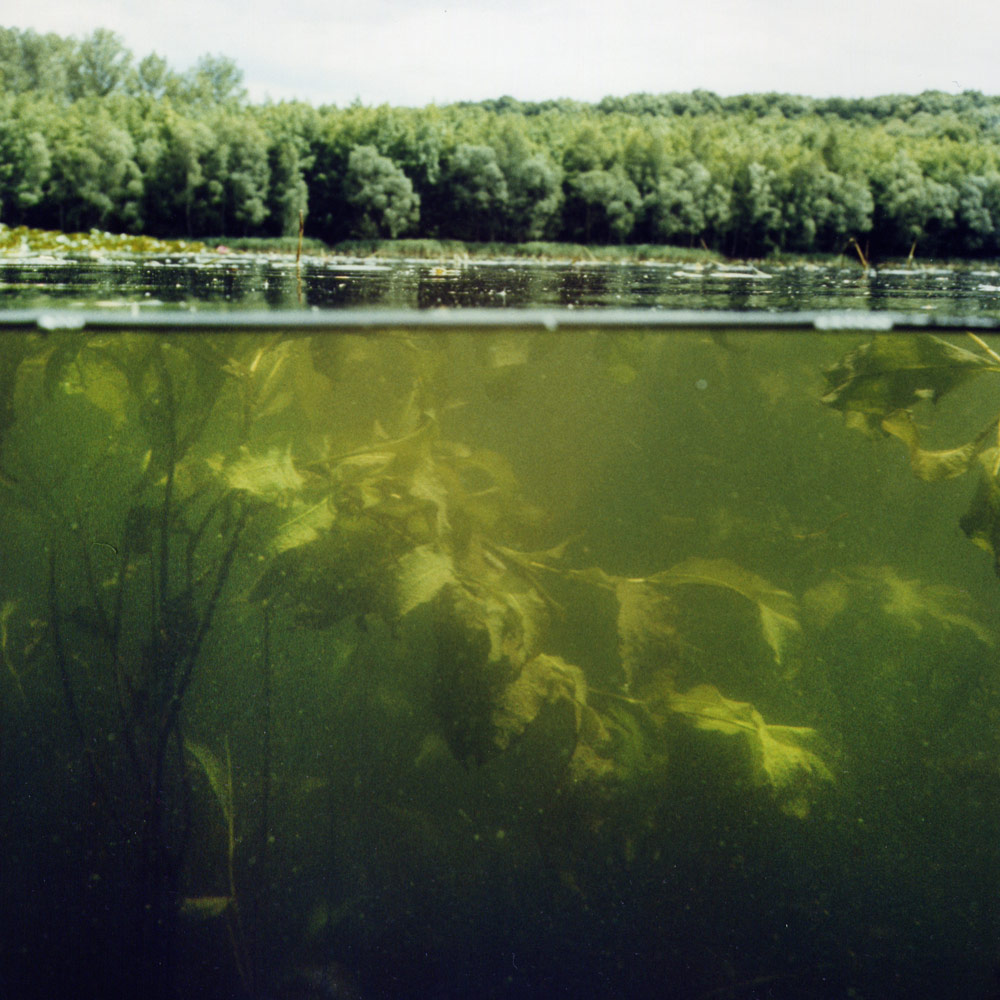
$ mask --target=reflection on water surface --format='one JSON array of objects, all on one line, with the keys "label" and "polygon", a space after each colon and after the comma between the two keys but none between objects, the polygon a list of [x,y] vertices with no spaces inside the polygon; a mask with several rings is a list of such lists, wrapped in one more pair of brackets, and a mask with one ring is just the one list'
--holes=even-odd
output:
[{"label": "reflection on water surface", "polygon": [[5,307],[133,305],[266,309],[357,306],[390,308],[606,306],[681,309],[791,310],[826,309],[931,310],[955,315],[1000,314],[1000,270],[986,266],[921,266],[863,270],[857,264],[644,264],[497,262],[366,261],[305,257],[297,273],[294,257],[203,253],[189,257],[78,260],[52,257],[0,262],[0,289]]}]

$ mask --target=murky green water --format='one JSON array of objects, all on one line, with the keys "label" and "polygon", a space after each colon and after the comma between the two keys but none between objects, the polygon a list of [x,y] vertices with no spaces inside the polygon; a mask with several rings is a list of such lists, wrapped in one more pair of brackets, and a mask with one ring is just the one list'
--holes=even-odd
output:
[{"label": "murky green water", "polygon": [[376,333],[6,334],[0,341],[0,827],[4,934],[0,986],[9,997],[744,997],[795,998],[988,996],[996,986],[1000,812],[998,637],[997,337],[804,333],[409,330]]},{"label": "murky green water", "polygon": [[[94,992],[121,996],[119,975],[169,971],[182,995],[271,988],[294,969],[340,962],[371,996],[659,995],[665,981],[689,997],[752,989],[770,996],[878,996],[983,989],[991,976],[997,799],[995,633],[997,590],[989,559],[958,532],[977,471],[935,485],[914,481],[899,441],[862,438],[821,402],[824,369],[856,346],[855,338],[452,334],[428,337],[10,337],[4,340],[4,834],[8,898],[19,900],[12,980],[52,990],[52,976],[92,977]],[[996,415],[989,366],[925,419],[946,445],[970,439]],[[143,944],[135,969],[91,956]]]}]

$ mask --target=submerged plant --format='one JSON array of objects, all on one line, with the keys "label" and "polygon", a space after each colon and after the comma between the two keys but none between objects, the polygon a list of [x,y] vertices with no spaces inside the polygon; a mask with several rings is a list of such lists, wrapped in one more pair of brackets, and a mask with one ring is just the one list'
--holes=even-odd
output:
[{"label": "submerged plant", "polygon": [[[20,437],[7,454],[12,481],[6,492],[41,520],[47,534],[48,570],[46,609],[53,654],[63,696],[94,796],[108,825],[108,842],[125,845],[137,943],[133,974],[143,984],[155,979],[163,996],[171,995],[177,916],[191,821],[190,790],[183,750],[184,707],[253,508],[237,493],[190,482],[183,470],[205,429],[227,380],[211,338],[175,342],[131,335],[83,338],[70,334],[32,342],[18,369],[16,419],[7,434]],[[46,433],[55,446],[43,451]]]},{"label": "submerged plant", "polygon": [[839,362],[826,370],[827,389],[822,402],[843,412],[848,425],[872,435],[881,434],[898,438],[906,447],[914,476],[926,482],[937,482],[961,476],[974,470],[979,479],[970,507],[959,523],[969,539],[992,555],[996,572],[1000,575],[1000,414],[960,445],[942,450],[925,449],[913,412],[922,403],[931,402],[937,404],[958,387],[980,377],[1000,375],[1000,356],[980,336],[967,334],[978,350],[971,350],[933,335],[883,335],[849,352]]},{"label": "submerged plant", "polygon": [[[412,716],[418,690],[439,745],[470,766],[536,752],[548,784],[586,811],[595,830],[625,791],[635,799],[686,768],[678,747],[702,739],[738,749],[741,791],[752,788],[764,804],[801,818],[834,780],[813,729],[767,723],[753,703],[728,697],[723,665],[699,654],[699,622],[684,606],[692,591],[747,608],[725,625],[749,634],[762,664],[788,665],[800,640],[799,606],[793,594],[731,560],[692,557],[643,577],[616,575],[578,559],[570,541],[540,551],[522,543],[540,524],[505,455],[451,438],[439,389],[437,346],[388,332],[378,346],[394,379],[351,380],[340,370],[371,361],[371,344],[342,338],[333,346],[308,337],[220,335],[106,337],[59,333],[19,342],[1,374],[4,492],[44,534],[47,563],[45,600],[53,663],[80,756],[112,843],[130,868],[140,979],[172,965],[183,916],[223,917],[229,924],[237,970],[247,992],[262,990],[253,908],[237,899],[239,852],[264,854],[272,767],[267,724],[261,733],[258,837],[238,837],[231,767],[208,748],[218,737],[194,738],[191,705],[210,647],[240,644],[218,621],[262,622],[260,645],[270,712],[270,622],[290,636],[307,629],[335,636],[337,649],[374,648],[373,662],[349,654],[328,657],[348,676],[339,694],[344,713],[378,698]],[[601,600],[610,611],[607,661],[586,668],[574,662],[555,629]],[[226,825],[225,876],[210,883],[192,877],[188,864],[197,810],[220,810]],[[404,675],[369,676],[394,657],[411,664],[406,692],[386,690]],[[221,681],[240,689],[248,682],[244,648]],[[295,663],[285,665],[284,684],[295,684]],[[162,995],[172,993],[170,977],[159,976]],[[696,659],[697,683],[685,670]],[[244,899],[256,890],[241,879]]]},{"label": "submerged plant", "polygon": [[[729,560],[693,558],[642,579],[613,576],[598,567],[580,569],[567,565],[565,544],[544,552],[522,551],[505,542],[529,510],[503,457],[445,439],[424,377],[419,375],[391,433],[378,424],[373,438],[302,465],[276,447],[214,468],[226,484],[282,511],[269,545],[274,556],[252,589],[250,598],[286,607],[299,622],[321,630],[374,615],[400,622],[429,613],[437,635],[435,705],[445,736],[458,757],[482,762],[510,747],[550,705],[565,705],[573,730],[568,773],[575,784],[614,782],[616,775],[634,771],[634,762],[619,764],[609,727],[622,726],[591,704],[585,672],[550,647],[550,621],[567,613],[548,590],[553,583],[613,592],[617,605],[621,704],[642,704],[661,730],[664,716],[697,722],[697,703],[674,688],[679,659],[692,640],[673,595],[683,588],[707,588],[737,593],[755,608],[761,637],[779,665],[800,628],[795,597]],[[749,705],[737,709],[724,700],[704,710],[717,722],[721,711],[731,717],[730,729],[703,725],[707,731],[752,733],[754,781],[789,811],[804,815],[809,797],[833,779],[828,767],[799,744],[811,731],[768,727]],[[655,677],[656,696],[645,693]],[[618,740],[624,755],[635,754]]]}]

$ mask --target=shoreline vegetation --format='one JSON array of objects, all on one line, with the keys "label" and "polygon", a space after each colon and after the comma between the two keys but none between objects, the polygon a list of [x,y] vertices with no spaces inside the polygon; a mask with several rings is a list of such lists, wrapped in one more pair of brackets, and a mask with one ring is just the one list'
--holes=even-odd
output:
[{"label": "shoreline vegetation", "polygon": [[[364,260],[416,260],[454,264],[501,261],[535,261],[540,263],[716,265],[724,267],[742,263],[799,264],[837,264],[867,270],[870,263],[849,247],[839,254],[792,254],[775,251],[762,258],[730,258],[708,248],[689,248],[663,244],[589,244],[537,241],[518,243],[494,242],[470,242],[454,239],[412,238],[353,239],[330,244],[315,238],[304,238],[300,247],[298,237],[208,237],[196,240],[105,232],[68,233],[0,225],[0,262],[49,257],[83,258],[154,257],[228,254]],[[880,259],[879,266],[964,266],[976,263],[967,259],[909,258]]]},{"label": "shoreline vegetation", "polygon": [[[68,233],[0,225],[0,261],[13,262],[41,257],[102,258],[146,256],[154,257],[229,254],[363,260],[417,260],[454,264],[501,261],[535,261],[540,263],[609,264],[690,264],[728,266],[743,263],[839,265],[868,270],[871,265],[862,253],[848,245],[842,253],[788,253],[773,251],[765,257],[730,258],[709,248],[690,248],[664,244],[583,244],[551,241],[505,242],[470,242],[454,239],[414,238],[349,239],[332,244],[308,236],[301,241],[295,236],[263,237],[207,237],[200,240],[168,238],[97,231]],[[943,258],[926,259],[912,256],[879,259],[879,266],[912,266],[959,267],[981,263],[983,259]]]},{"label": "shoreline vegetation", "polygon": [[638,246],[653,259],[708,252],[729,260],[824,254],[878,264],[888,259],[1000,258],[1000,97],[974,92],[820,99],[776,93],[723,96],[707,91],[625,95],[590,104],[564,99],[528,103],[510,97],[426,107],[313,106],[299,101],[250,104],[239,67],[223,56],[204,56],[189,72],[177,73],[155,53],[137,60],[114,33],[101,28],[82,40],[0,27],[0,224],[66,232],[98,231],[189,241],[296,238],[301,230],[327,247],[372,245],[385,256],[385,240],[404,240],[421,253],[454,255],[455,245],[517,245],[519,255],[548,257],[552,244],[573,244],[614,260]]}]

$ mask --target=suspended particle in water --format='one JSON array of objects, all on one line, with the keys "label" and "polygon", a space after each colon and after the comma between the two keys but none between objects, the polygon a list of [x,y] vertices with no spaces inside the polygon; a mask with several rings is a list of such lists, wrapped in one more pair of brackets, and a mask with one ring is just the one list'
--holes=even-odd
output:
[{"label": "suspended particle in water", "polygon": [[695,383],[695,388],[701,391],[705,391],[708,387],[708,383],[706,379],[702,378],[703,379],[698,379]]}]

